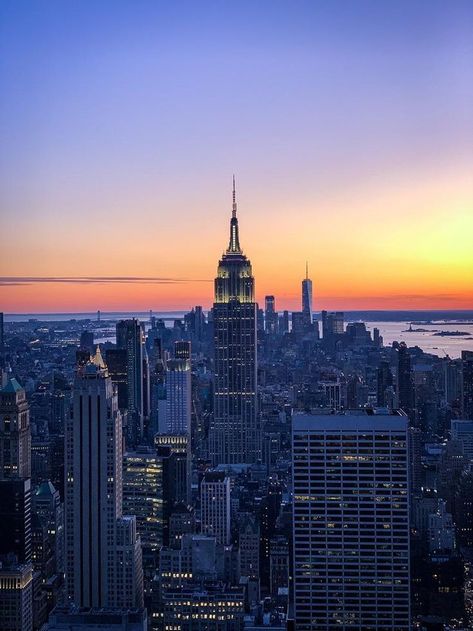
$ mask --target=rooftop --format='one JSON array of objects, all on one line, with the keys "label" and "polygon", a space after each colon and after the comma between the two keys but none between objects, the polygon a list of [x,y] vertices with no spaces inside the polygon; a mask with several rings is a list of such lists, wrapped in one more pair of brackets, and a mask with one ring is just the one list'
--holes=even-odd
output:
[{"label": "rooftop", "polygon": [[386,410],[366,409],[360,409],[358,410],[349,410],[334,414],[295,414],[293,418],[293,431],[325,430],[330,431],[357,430],[406,430],[408,419],[404,412],[400,411],[394,411],[388,414]]},{"label": "rooftop", "polygon": [[22,387],[15,378],[10,378],[7,383],[2,390],[2,393],[11,394],[13,394],[22,390],[24,389]]}]

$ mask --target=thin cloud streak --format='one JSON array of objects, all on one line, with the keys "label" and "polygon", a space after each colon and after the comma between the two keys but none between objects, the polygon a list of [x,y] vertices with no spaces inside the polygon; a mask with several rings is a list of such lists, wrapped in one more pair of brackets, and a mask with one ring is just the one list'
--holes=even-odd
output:
[{"label": "thin cloud streak", "polygon": [[95,276],[73,277],[46,277],[24,276],[2,276],[0,279],[0,286],[24,286],[45,283],[80,284],[174,284],[200,282],[211,282],[211,279],[195,279],[183,278],[161,277],[120,276]]}]

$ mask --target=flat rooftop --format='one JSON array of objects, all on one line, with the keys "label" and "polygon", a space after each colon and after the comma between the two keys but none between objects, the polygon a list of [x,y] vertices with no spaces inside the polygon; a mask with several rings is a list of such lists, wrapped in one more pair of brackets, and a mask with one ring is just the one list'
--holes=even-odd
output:
[{"label": "flat rooftop", "polygon": [[293,432],[301,432],[313,430],[322,431],[341,431],[345,430],[352,431],[375,430],[380,430],[384,431],[393,430],[405,431],[407,429],[408,417],[401,411],[394,411],[390,414],[384,409],[361,409],[357,410],[349,410],[333,414],[316,414],[296,413],[293,417]]}]

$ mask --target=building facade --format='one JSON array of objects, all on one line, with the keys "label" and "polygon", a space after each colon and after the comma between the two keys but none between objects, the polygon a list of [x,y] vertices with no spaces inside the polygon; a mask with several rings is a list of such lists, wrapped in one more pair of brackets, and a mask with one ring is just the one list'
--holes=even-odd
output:
[{"label": "building facade", "polygon": [[406,631],[410,629],[409,564],[409,524],[407,419],[404,414],[376,414],[372,411],[360,410],[333,415],[295,415],[293,421],[293,532],[295,621],[297,630],[332,629]]},{"label": "building facade", "polygon": [[190,359],[182,359],[168,359],[166,370],[166,433],[175,435],[178,434],[190,434],[191,426],[191,398],[192,394],[191,385],[191,366]]},{"label": "building facade", "polygon": [[116,326],[116,340],[118,349],[126,350],[127,396],[127,407],[129,416],[128,421],[129,427],[127,433],[131,442],[138,444],[143,434],[144,425],[145,399],[143,372],[144,361],[143,350],[143,330],[141,324],[136,318],[119,321]]},{"label": "building facade", "polygon": [[227,545],[230,543],[230,523],[231,518],[230,505],[230,479],[220,472],[209,472],[205,474],[201,484],[201,510],[202,534],[211,535],[215,537],[218,544]]},{"label": "building facade", "polygon": [[135,518],[123,518],[122,513],[122,423],[116,393],[99,351],[96,356],[77,372],[74,385],[73,414],[66,424],[65,447],[66,580],[67,596],[69,601],[80,607],[112,607],[123,606],[134,607],[142,605],[143,592],[140,541],[136,534]]},{"label": "building facade", "polygon": [[230,225],[230,237],[229,244],[219,263],[215,287],[215,302],[213,308],[214,338],[214,410],[209,435],[209,452],[213,464],[256,463],[260,457],[261,439],[258,425],[257,402],[257,380],[256,309],[254,283],[251,264],[240,247],[236,200],[234,186],[233,191],[233,207]]},{"label": "building facade", "polygon": [[25,391],[14,378],[9,380],[0,391],[0,480],[12,478],[29,478],[31,474],[31,437],[29,417],[29,405],[27,401]]}]

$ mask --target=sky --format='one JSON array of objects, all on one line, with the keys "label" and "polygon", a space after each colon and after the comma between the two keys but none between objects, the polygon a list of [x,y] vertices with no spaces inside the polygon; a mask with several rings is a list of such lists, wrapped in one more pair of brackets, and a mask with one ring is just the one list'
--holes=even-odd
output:
[{"label": "sky", "polygon": [[87,1],[82,2],[1,0],[0,15],[0,310],[9,313],[187,309],[198,303],[208,308],[213,300],[213,282],[219,258],[228,243],[232,174],[236,176],[241,245],[253,264],[258,302],[274,293],[278,309],[298,309],[306,259],[314,286],[314,309],[473,309],[473,2],[467,1],[268,0],[231,2]]}]

